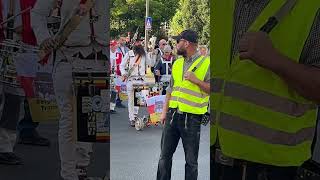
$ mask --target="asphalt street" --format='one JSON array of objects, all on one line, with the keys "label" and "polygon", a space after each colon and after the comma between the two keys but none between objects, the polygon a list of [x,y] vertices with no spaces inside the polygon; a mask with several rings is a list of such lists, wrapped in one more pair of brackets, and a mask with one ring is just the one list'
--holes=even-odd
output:
[{"label": "asphalt street", "polygon": [[[59,175],[60,169],[60,164],[58,150],[58,126],[57,121],[53,123],[42,123],[38,128],[41,135],[50,139],[51,141],[51,146],[49,147],[30,146],[22,145],[18,144],[15,149],[16,154],[20,156],[24,161],[24,165],[12,166],[4,165],[0,165],[0,180],[62,180]],[[100,177],[104,176],[109,166],[109,156],[108,158],[109,150],[109,144],[103,143],[95,144],[93,145],[94,151],[89,169],[89,176]]]},{"label": "asphalt street", "polygon": [[[158,127],[152,126],[141,131],[137,131],[128,125],[128,112],[126,108],[124,109],[118,109],[116,114],[111,115],[111,137],[110,150],[108,144],[102,144],[100,143],[94,144],[94,152],[89,171],[89,176],[99,177],[103,177],[109,165],[108,160],[108,155],[110,151],[111,180],[155,180],[160,150],[160,143],[162,127]],[[14,166],[0,165],[0,180],[61,180],[59,176],[60,167],[59,163],[58,144],[57,136],[58,130],[58,126],[57,122],[49,123],[44,121],[38,128],[41,135],[50,139],[51,143],[51,147],[39,147],[22,145],[18,144],[15,149],[16,154],[20,156],[24,161],[24,165]],[[201,135],[201,140],[199,156],[199,180],[209,180],[209,127],[202,126]],[[174,156],[172,172],[172,180],[179,180],[184,179],[184,166],[185,162],[183,149],[180,141],[178,147]],[[144,110],[138,114],[148,113]]]},{"label": "asphalt street", "polygon": [[[160,142],[162,130],[162,127],[153,126],[146,128],[142,131],[137,131],[134,127],[129,127],[127,109],[120,109],[116,109],[117,114],[111,114],[111,133],[112,137],[111,144],[111,180],[156,180],[157,167],[160,153]],[[209,180],[210,169],[209,160],[209,126],[202,126],[201,133],[201,141],[199,155],[199,173],[198,180]],[[172,180],[180,180],[184,179],[184,168],[185,162],[183,148],[180,140],[180,142],[174,155],[172,173]],[[147,114],[145,107],[139,113],[140,116]]]}]

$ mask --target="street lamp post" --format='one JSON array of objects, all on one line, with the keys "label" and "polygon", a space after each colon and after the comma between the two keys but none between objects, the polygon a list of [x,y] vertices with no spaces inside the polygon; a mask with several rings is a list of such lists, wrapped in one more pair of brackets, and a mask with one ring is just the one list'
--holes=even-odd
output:
[{"label": "street lamp post", "polygon": [[146,0],[146,11],[145,26],[145,50],[147,51],[149,38],[148,37],[148,31],[146,27],[146,20],[148,16],[149,18],[149,0]]}]

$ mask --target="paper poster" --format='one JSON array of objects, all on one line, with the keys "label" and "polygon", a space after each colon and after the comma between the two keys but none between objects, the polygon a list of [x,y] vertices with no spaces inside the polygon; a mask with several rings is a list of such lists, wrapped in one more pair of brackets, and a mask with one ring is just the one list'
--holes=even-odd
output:
[{"label": "paper poster", "polygon": [[[147,107],[148,107],[147,109],[151,117],[152,114],[161,114],[162,112],[163,106],[165,101],[165,97],[167,96],[163,95],[158,95],[156,96],[152,96],[154,97],[147,98],[146,103],[147,101]],[[158,116],[152,115],[156,117]]]},{"label": "paper poster", "polygon": [[154,114],[150,114],[150,119],[151,123],[155,124],[155,123],[159,122],[161,114],[162,113],[152,113]]},{"label": "paper poster", "polygon": [[125,93],[119,93],[119,96],[122,101],[124,101],[128,100],[128,95]]},{"label": "paper poster", "polygon": [[106,114],[104,113],[96,113],[96,121],[97,133],[109,132],[109,128],[107,126],[105,118],[106,118]]},{"label": "paper poster", "polygon": [[97,112],[102,110],[102,100],[101,96],[97,95],[96,95],[92,97],[92,108],[94,111],[98,111]]},{"label": "paper poster", "polygon": [[36,73],[36,77],[34,80],[33,86],[35,94],[34,93],[35,97],[32,97],[28,98],[29,105],[31,114],[33,121],[37,122],[48,121],[58,121],[60,117],[59,110],[56,102],[55,97],[52,79],[52,74],[47,72],[38,72]]},{"label": "paper poster", "polygon": [[82,99],[82,113],[87,113],[92,112],[92,104],[91,97],[85,96],[83,96]]},{"label": "paper poster", "polygon": [[40,98],[28,98],[28,101],[31,115],[34,122],[53,121],[57,121],[59,118],[59,110],[57,105],[55,101],[47,101]]}]

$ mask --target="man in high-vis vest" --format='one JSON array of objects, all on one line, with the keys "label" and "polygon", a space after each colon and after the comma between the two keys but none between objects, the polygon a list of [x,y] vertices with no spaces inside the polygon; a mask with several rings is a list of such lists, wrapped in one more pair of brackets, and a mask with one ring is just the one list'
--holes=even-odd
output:
[{"label": "man in high-vis vest", "polygon": [[183,56],[175,61],[172,68],[172,76],[170,85],[167,89],[166,99],[160,120],[164,126],[161,142],[161,153],[158,167],[157,180],[170,180],[171,178],[172,158],[181,137],[184,148],[186,164],[185,167],[185,180],[196,180],[198,176],[198,159],[201,124],[202,116],[207,112],[210,89],[210,74],[209,70],[210,62],[210,58],[201,56],[197,50],[198,42],[198,37],[197,33],[191,30],[185,30],[177,36],[172,37],[177,40],[177,54]]},{"label": "man in high-vis vest", "polygon": [[[214,26],[212,30],[212,41],[214,45],[211,91],[211,140],[212,160],[211,179],[218,180],[238,180],[242,179],[253,180],[294,180],[297,173],[297,167],[311,158],[314,133],[317,115],[317,108],[316,104],[320,102],[320,50],[319,46],[320,38],[319,34],[320,22],[319,10],[320,6],[320,0],[305,1],[301,0],[294,1],[290,0],[261,0],[257,1],[233,0],[213,0],[212,7]],[[269,20],[275,20],[276,24],[272,29],[273,22]]]}]

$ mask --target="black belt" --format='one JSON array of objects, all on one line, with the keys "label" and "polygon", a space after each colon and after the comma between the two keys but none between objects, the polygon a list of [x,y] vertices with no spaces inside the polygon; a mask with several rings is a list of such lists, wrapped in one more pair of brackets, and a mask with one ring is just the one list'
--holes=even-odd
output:
[{"label": "black belt", "polygon": [[174,112],[178,113],[176,114],[184,115],[188,115],[188,117],[193,116],[201,118],[203,115],[201,114],[194,114],[185,112],[181,112],[179,109],[175,108],[169,108],[169,112],[173,113]]}]

